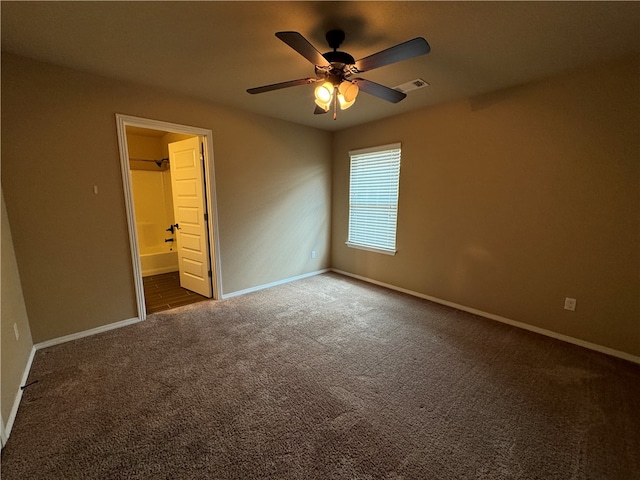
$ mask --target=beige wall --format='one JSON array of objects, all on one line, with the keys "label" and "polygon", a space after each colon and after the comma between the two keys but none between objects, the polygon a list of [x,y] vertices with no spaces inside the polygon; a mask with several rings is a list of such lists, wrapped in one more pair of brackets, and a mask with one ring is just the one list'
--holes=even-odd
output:
[{"label": "beige wall", "polygon": [[[339,132],[331,134],[182,97],[11,56],[2,55],[2,183],[34,342],[39,342],[136,316],[136,310],[114,115],[120,113],[212,129],[218,200],[223,289],[227,293],[310,272],[329,266],[640,356],[640,200],[638,59],[619,62],[476,98],[434,107]],[[400,141],[403,147],[397,256],[392,257],[346,248],[348,168],[348,150]],[[579,299],[576,313],[561,309],[565,295]],[[99,185],[99,195],[93,195],[93,185]]]},{"label": "beige wall", "polygon": [[[2,54],[2,181],[34,342],[39,342],[137,316],[116,130],[115,113],[120,113],[210,129],[213,135],[223,293],[229,293],[329,267],[331,138],[329,133],[221,107],[147,87],[142,87]],[[99,195],[93,194],[93,185],[99,186]],[[316,249],[317,257],[311,260],[310,251]]]},{"label": "beige wall", "polygon": [[[0,360],[1,368],[1,413],[4,427],[7,425],[16,395],[19,391],[23,374],[29,358],[33,344],[15,255],[10,227],[8,221],[3,194],[2,193],[1,210],[1,283],[0,289],[1,345],[1,356]],[[14,333],[14,324],[18,327],[19,337],[17,340]]]},{"label": "beige wall", "polygon": [[[335,133],[333,147],[332,267],[635,355],[640,355],[640,142],[639,62],[636,58],[573,73],[486,96],[430,108]],[[397,254],[389,256],[347,248],[349,150],[402,141]],[[578,298],[576,312],[563,311],[564,297]]]}]

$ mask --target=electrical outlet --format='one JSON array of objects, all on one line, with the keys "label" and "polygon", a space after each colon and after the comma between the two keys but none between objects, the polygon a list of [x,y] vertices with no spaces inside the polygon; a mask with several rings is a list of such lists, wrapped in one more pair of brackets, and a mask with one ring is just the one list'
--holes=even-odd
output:
[{"label": "electrical outlet", "polygon": [[15,337],[17,342],[18,339],[19,341],[19,332],[18,327],[16,323],[14,323],[13,326]]},{"label": "electrical outlet", "polygon": [[565,298],[564,309],[566,310],[573,311],[577,310],[576,309],[577,300],[574,298],[567,297]]},{"label": "electrical outlet", "polygon": [[311,253],[311,258],[314,259],[316,258],[316,253],[317,252],[313,251]]}]

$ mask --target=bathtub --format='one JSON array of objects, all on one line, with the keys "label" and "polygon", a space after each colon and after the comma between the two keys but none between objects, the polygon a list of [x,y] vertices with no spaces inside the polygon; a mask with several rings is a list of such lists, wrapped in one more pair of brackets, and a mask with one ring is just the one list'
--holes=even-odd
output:
[{"label": "bathtub", "polygon": [[176,251],[169,251],[169,247],[163,245],[155,248],[150,251],[147,250],[140,255],[142,274],[143,277],[159,274],[179,271],[178,256]]}]

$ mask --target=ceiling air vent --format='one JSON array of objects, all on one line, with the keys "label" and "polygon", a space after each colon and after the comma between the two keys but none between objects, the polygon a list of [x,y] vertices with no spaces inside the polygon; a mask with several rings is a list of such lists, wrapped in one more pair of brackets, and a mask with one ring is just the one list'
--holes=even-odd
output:
[{"label": "ceiling air vent", "polygon": [[422,79],[415,79],[417,80],[410,81],[394,87],[394,89],[403,93],[406,93],[410,91],[418,89],[423,88],[430,85],[429,83]]}]

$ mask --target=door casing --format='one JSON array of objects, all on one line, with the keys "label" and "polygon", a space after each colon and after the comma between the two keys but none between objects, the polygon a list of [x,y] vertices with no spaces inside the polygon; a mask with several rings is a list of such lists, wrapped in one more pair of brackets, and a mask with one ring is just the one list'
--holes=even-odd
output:
[{"label": "door casing", "polygon": [[212,272],[212,288],[214,301],[222,298],[222,290],[219,241],[215,175],[213,156],[212,130],[120,114],[116,114],[116,120],[123,185],[128,226],[136,299],[139,320],[146,320],[146,312],[139,246],[137,235],[128,149],[126,134],[126,127],[138,127],[203,137],[204,147],[204,172],[206,183],[205,199],[207,206],[210,255],[210,268]]}]

